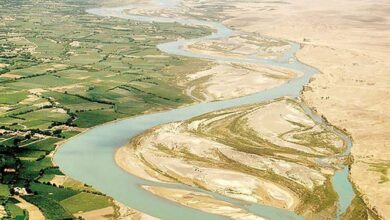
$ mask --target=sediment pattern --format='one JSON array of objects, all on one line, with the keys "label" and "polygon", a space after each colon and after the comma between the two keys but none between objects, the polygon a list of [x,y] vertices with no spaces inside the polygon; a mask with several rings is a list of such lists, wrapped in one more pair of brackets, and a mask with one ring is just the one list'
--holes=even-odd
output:
[{"label": "sediment pattern", "polygon": [[[207,114],[182,122],[172,123],[157,127],[148,131],[133,139],[126,148],[121,148],[116,155],[120,166],[135,175],[151,180],[178,182],[198,187],[230,197],[245,201],[264,204],[295,211],[306,217],[331,216],[335,211],[337,196],[330,183],[330,177],[343,161],[335,156],[345,148],[343,141],[326,125],[315,123],[304,111],[296,101],[289,99],[281,99],[268,103],[258,104],[223,110]],[[164,196],[158,189],[153,189],[154,193]]]}]

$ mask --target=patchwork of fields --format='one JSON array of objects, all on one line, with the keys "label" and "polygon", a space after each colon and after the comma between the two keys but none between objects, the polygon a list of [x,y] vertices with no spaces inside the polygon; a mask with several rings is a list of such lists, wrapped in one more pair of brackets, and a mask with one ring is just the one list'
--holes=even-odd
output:
[{"label": "patchwork of fields", "polygon": [[[5,211],[0,213],[6,219],[25,219],[29,214],[18,206],[21,202],[14,197],[19,194],[25,201],[37,207],[46,218],[53,219],[69,218],[82,212],[104,209],[114,216],[122,215],[112,199],[83,184],[64,176],[51,160],[53,151],[58,143],[79,133],[86,129],[106,122],[147,112],[164,109],[173,108],[194,102],[183,92],[184,88],[178,83],[181,77],[203,69],[210,64],[206,61],[170,56],[162,53],[155,47],[159,43],[184,38],[206,35],[211,31],[205,28],[184,27],[177,24],[141,23],[112,18],[101,18],[84,13],[86,8],[98,7],[96,1],[50,0],[46,1],[32,0],[15,1],[5,0],[0,5],[0,176],[0,199]],[[92,204],[84,202],[89,200],[97,201]]]}]

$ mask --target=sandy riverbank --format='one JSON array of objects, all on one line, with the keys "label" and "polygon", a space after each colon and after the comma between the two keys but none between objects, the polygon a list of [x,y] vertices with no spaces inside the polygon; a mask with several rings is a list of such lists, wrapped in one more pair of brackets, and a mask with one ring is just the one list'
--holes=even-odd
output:
[{"label": "sandy riverbank", "polygon": [[206,70],[186,75],[185,79],[185,83],[187,87],[187,93],[199,100],[202,100],[208,102],[218,100],[230,99],[245,96],[276,87],[294,78],[298,77],[303,74],[280,68],[276,68],[258,64],[242,64],[227,62],[218,62],[210,68]]},{"label": "sandy riverbank", "polygon": [[146,190],[150,191],[154,194],[175,202],[179,203],[179,204],[197,209],[207,212],[227,217],[230,219],[253,220],[264,220],[266,219],[252,214],[244,210],[229,203],[222,201],[216,199],[204,193],[185,190],[169,188],[158,187],[148,186],[141,186]]}]

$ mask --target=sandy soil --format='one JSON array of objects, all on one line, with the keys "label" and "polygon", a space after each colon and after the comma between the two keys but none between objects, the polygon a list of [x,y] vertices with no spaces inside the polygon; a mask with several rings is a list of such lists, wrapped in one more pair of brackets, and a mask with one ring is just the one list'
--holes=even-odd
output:
[{"label": "sandy soil", "polygon": [[21,76],[16,74],[6,73],[5,74],[1,74],[0,77],[4,78],[17,79],[23,77]]},{"label": "sandy soil", "polygon": [[28,95],[27,98],[21,101],[20,104],[27,104],[32,103],[40,99],[40,97],[36,95]]},{"label": "sandy soil", "polygon": [[68,178],[67,176],[61,175],[55,175],[53,179],[49,182],[58,186],[63,186],[66,181]]},{"label": "sandy soil", "polygon": [[83,213],[75,214],[76,217],[81,217],[84,219],[88,220],[103,219],[112,219],[112,218],[114,211],[113,207],[108,207],[104,208],[87,212]]},{"label": "sandy soil", "polygon": [[[307,116],[303,113],[291,106],[285,103],[277,102],[270,104],[259,110],[254,112],[247,116],[248,123],[251,128],[258,133],[261,133],[263,137],[267,139],[271,142],[279,146],[283,147],[287,147],[307,153],[316,154],[314,150],[308,147],[304,146],[288,141],[284,140],[279,137],[280,135],[293,130],[297,127],[289,122],[292,121],[301,124],[306,127],[312,127],[316,124]],[[263,123],[259,123],[260,120]]]},{"label": "sandy soil", "polygon": [[159,174],[159,173],[154,171],[144,164],[142,162],[140,163],[139,159],[136,154],[135,150],[132,148],[128,148],[122,147],[117,150],[115,154],[115,159],[117,164],[126,171],[132,174],[137,176],[148,180],[160,182],[160,179],[165,179],[163,180],[168,181],[171,179],[167,178],[164,178],[164,176]]},{"label": "sandy soil", "polygon": [[18,196],[13,197],[18,200],[21,203],[15,204],[18,206],[23,209],[25,209],[28,211],[29,219],[40,220],[45,220],[45,218],[44,216],[38,207],[30,203],[29,203],[25,200]]},{"label": "sandy soil", "polygon": [[[190,185],[199,185],[209,190],[218,192],[227,196],[247,201],[263,203],[283,208],[293,209],[298,204],[294,194],[290,191],[269,181],[265,180],[243,173],[227,169],[214,167],[210,164],[198,163],[183,159],[182,156],[172,156],[161,151],[158,146],[162,144],[165,146],[175,148],[178,152],[183,151],[191,151],[200,157],[212,158],[217,159],[213,152],[215,147],[226,148],[230,147],[218,143],[183,133],[176,133],[180,130],[171,130],[176,128],[176,124],[170,124],[156,131],[151,134],[140,139],[136,150],[129,154],[122,148],[116,153],[116,160],[119,166],[131,173],[147,179],[151,179],[150,175],[157,172],[165,176],[173,178],[180,182]],[[129,157],[132,162],[130,165],[125,161],[120,160],[125,157]],[[148,172],[152,169],[157,171]],[[143,161],[146,161],[148,168]],[[131,144],[128,148],[132,148]],[[151,177],[158,178],[158,176]]]},{"label": "sandy soil", "polygon": [[0,218],[4,218],[7,217],[7,213],[4,206],[0,205]]},{"label": "sandy soil", "polygon": [[[273,204],[279,207],[286,207],[291,208],[294,206],[293,195],[289,192],[267,181],[256,178],[250,175],[222,168],[214,168],[209,165],[197,165],[184,160],[179,157],[169,157],[165,154],[158,152],[158,149],[145,149],[142,155],[145,160],[155,166],[156,168],[164,173],[168,173],[172,176],[181,179],[181,181],[191,185],[198,184],[212,191],[217,191],[231,197],[252,202],[264,202],[269,204]],[[227,148],[227,146],[211,141],[185,134],[175,134],[176,131],[168,127],[169,131],[157,131],[158,134],[157,139],[147,140],[141,146],[148,146],[149,141],[175,147],[186,146],[186,149],[198,156],[212,158],[216,159],[216,155],[212,153],[214,147]],[[263,201],[267,197],[271,197],[272,192],[276,195],[281,195],[274,201]],[[257,193],[266,189],[264,193]],[[166,141],[173,140],[169,142]]]},{"label": "sandy soil", "polygon": [[390,161],[390,153],[387,148],[390,143],[390,117],[388,113],[390,109],[390,65],[367,55],[342,49],[335,50],[325,47],[306,46],[299,54],[300,59],[319,68],[323,74],[319,75],[309,84],[309,88],[304,94],[304,99],[321,113],[333,124],[345,129],[351,134],[354,141],[352,152],[354,159],[351,171],[352,180],[363,195],[366,202],[383,217],[390,216],[390,182],[381,183],[380,179],[381,173],[374,171],[369,164]]},{"label": "sandy soil", "polygon": [[62,92],[76,90],[82,89],[86,86],[78,84],[72,84],[74,85],[63,86],[57,87],[53,87],[48,90],[59,92]]},{"label": "sandy soil", "polygon": [[[100,209],[82,213],[75,214],[76,217],[81,217],[86,220],[108,219],[125,220],[156,220],[158,219],[148,215],[133,209],[129,208],[121,203],[114,201],[118,209],[114,210],[114,208],[112,207],[108,207]],[[117,216],[114,219],[113,216]]]},{"label": "sandy soil", "polygon": [[206,194],[199,192],[190,191],[177,189],[147,186],[143,186],[143,188],[157,195],[170,200],[189,207],[201,210],[207,212],[228,217],[231,219],[252,220],[265,220],[264,218],[251,214],[244,210],[229,203],[222,201],[216,199]]},{"label": "sandy soil", "polygon": [[53,112],[65,114],[67,113],[65,109],[61,108],[54,108],[50,111]]},{"label": "sandy soil", "polygon": [[280,57],[285,51],[289,49],[290,45],[288,43],[280,41],[270,39],[256,35],[250,35],[241,33],[231,37],[222,39],[214,40],[209,40],[197,42],[189,45],[185,45],[184,48],[198,53],[203,54],[218,56],[240,58],[247,58],[252,57],[270,59],[276,59]]},{"label": "sandy soil", "polygon": [[63,69],[69,66],[65,64],[53,64],[53,66],[52,64],[53,68],[58,69]]},{"label": "sandy soil", "polygon": [[319,0],[303,0],[299,1],[287,0],[283,2],[258,2],[236,1],[231,8],[224,11],[224,15],[232,17],[224,22],[238,30],[259,33],[266,35],[283,39],[294,40],[299,42],[348,49],[362,49],[370,51],[378,50],[384,52],[389,51],[388,44],[390,36],[389,21],[386,16],[389,12],[389,2],[384,0],[372,1],[368,0],[358,1],[348,0],[342,1],[330,0],[325,3]]},{"label": "sandy soil", "polygon": [[157,220],[158,218],[153,217],[130,208],[121,203],[114,201],[115,205],[119,208],[118,209],[117,211],[119,215],[116,219],[119,220]]},{"label": "sandy soil", "polygon": [[210,101],[234,98],[251,94],[278,86],[293,78],[297,77],[300,73],[289,71],[282,68],[271,68],[263,65],[249,64],[240,64],[225,62],[220,62],[210,68],[210,69],[187,75],[186,78],[189,89],[188,92],[197,98],[206,101]]},{"label": "sandy soil", "polygon": [[28,90],[28,92],[37,96],[41,96],[42,94],[43,93],[48,91],[41,88],[35,88],[37,89],[32,89]]},{"label": "sandy soil", "polygon": [[52,106],[52,103],[50,102],[43,102],[34,104],[32,105],[35,107],[41,108],[47,106]]},{"label": "sandy soil", "polygon": [[[105,7],[112,7],[119,6],[128,5],[140,2],[141,0],[103,0],[105,1],[101,1],[100,4]],[[148,1],[143,1],[143,0],[142,1],[142,2],[146,2]]]},{"label": "sandy soil", "polygon": [[[272,172],[276,177],[288,179],[311,193],[316,186],[323,186],[329,175],[336,169],[329,166],[321,167],[314,162],[317,158],[335,155],[333,151],[328,149],[330,144],[337,145],[341,142],[336,138],[331,136],[323,136],[329,139],[326,145],[316,147],[309,143],[302,144],[300,138],[295,138],[294,134],[302,134],[314,132],[326,132],[324,127],[317,125],[300,109],[299,105],[291,100],[282,99],[271,103],[247,106],[210,113],[187,121],[167,124],[152,129],[133,139],[128,146],[120,148],[115,156],[118,165],[128,172],[145,179],[165,181],[177,181],[188,185],[197,186],[234,198],[246,201],[270,205],[277,207],[293,210],[300,204],[299,197],[289,184],[255,175],[255,173]],[[272,154],[261,155],[262,148],[267,151],[273,150],[287,153],[279,156]],[[252,148],[256,148],[257,154],[248,152],[254,152]],[[301,157],[301,153],[312,156]],[[240,132],[228,129],[238,128]],[[248,172],[248,168],[252,168],[254,172]],[[235,166],[227,165],[234,162]],[[288,139],[283,138],[289,134]]]}]

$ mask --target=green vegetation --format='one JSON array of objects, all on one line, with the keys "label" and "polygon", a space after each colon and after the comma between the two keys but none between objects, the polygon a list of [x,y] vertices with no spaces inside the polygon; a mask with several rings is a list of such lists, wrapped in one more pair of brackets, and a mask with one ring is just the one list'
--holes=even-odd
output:
[{"label": "green vegetation", "polygon": [[299,143],[306,146],[310,147],[325,148],[330,149],[335,153],[340,153],[344,151],[346,149],[343,147],[337,148],[333,145],[335,145],[334,140],[336,139],[337,141],[337,137],[334,133],[324,130],[326,131],[316,132],[307,132],[293,135],[294,138],[300,141]]},{"label": "green vegetation", "polygon": [[57,187],[49,185],[37,183],[33,183],[30,188],[35,194],[38,194],[49,198],[56,201],[61,201],[72,196],[76,195],[79,192],[70,189],[62,188]]},{"label": "green vegetation", "polygon": [[64,187],[80,191],[88,192],[93,193],[98,193],[98,191],[97,191],[90,186],[82,183],[78,181],[71,178],[67,178],[63,185]]},{"label": "green vegetation", "polygon": [[0,184],[0,196],[7,197],[10,195],[10,191],[9,186],[4,184]]},{"label": "green vegetation", "polygon": [[372,210],[368,208],[364,201],[361,197],[360,193],[356,192],[355,191],[356,195],[352,201],[351,204],[346,211],[341,217],[341,220],[365,220],[367,219],[378,220],[380,219],[377,214],[372,211]]},{"label": "green vegetation", "polygon": [[78,115],[82,116],[74,121],[77,127],[86,128],[90,127],[117,119],[115,116],[115,112],[112,110],[108,110],[104,111],[94,111],[82,112]]},{"label": "green vegetation", "polygon": [[337,205],[338,196],[333,187],[329,179],[327,183],[322,186],[318,186],[312,191],[316,193],[307,193],[303,194],[302,199],[303,203],[306,204],[310,204],[314,212],[315,213],[319,213],[324,210],[331,214],[331,215],[335,213],[336,209],[335,210],[336,203]]},{"label": "green vegetation", "polygon": [[16,205],[18,203],[20,203],[17,200],[13,199],[9,199],[9,200],[5,202],[5,210],[6,210],[8,214],[11,219],[23,220],[27,219],[28,213],[27,215],[26,211]]},{"label": "green vegetation", "polygon": [[0,104],[7,104],[9,105],[16,104],[23,100],[27,98],[28,93],[24,92],[14,92],[10,93],[6,93],[1,95],[0,98]]},{"label": "green vegetation", "polygon": [[73,131],[72,130],[68,131],[62,132],[62,136],[66,139],[70,138],[80,133],[79,131]]},{"label": "green vegetation", "polygon": [[32,150],[42,150],[48,152],[50,152],[55,149],[55,143],[56,143],[61,140],[61,139],[50,137],[45,139],[39,140],[24,147],[31,149]]},{"label": "green vegetation", "polygon": [[[61,205],[71,212],[72,213],[77,213],[80,211],[86,212],[89,211],[103,208],[111,205],[111,201],[107,197],[99,195],[87,193],[82,192],[76,195],[62,201],[61,200]],[[93,201],[92,203],[89,201]]]},{"label": "green vegetation", "polygon": [[389,181],[388,171],[390,168],[390,162],[388,161],[386,162],[372,163],[368,164],[370,165],[370,170],[373,171],[377,172],[381,174],[379,183],[384,183]]},{"label": "green vegetation", "polygon": [[0,198],[6,206],[8,219],[25,219],[28,214],[16,206],[18,201],[11,200],[15,194],[20,194],[23,198],[39,207],[48,219],[58,219],[71,218],[76,211],[88,211],[109,206],[114,206],[109,197],[102,195],[84,184],[70,179],[59,183],[54,181],[58,176],[63,177],[63,173],[51,163],[51,154],[59,142],[78,134],[84,129],[110,121],[139,114],[148,111],[172,108],[193,102],[184,93],[177,79],[191,72],[204,68],[209,63],[180,57],[168,56],[157,49],[155,45],[182,37],[186,38],[206,35],[211,31],[204,27],[191,27],[166,23],[143,23],[114,18],[97,17],[86,13],[85,9],[99,6],[100,1],[50,0],[46,1],[30,0],[3,0],[0,9]]},{"label": "green vegetation", "polygon": [[72,219],[73,217],[71,213],[63,208],[60,204],[52,199],[48,198],[44,196],[37,195],[33,195],[31,196],[24,196],[24,199],[29,202],[39,207],[42,211],[44,215],[47,219]]}]

